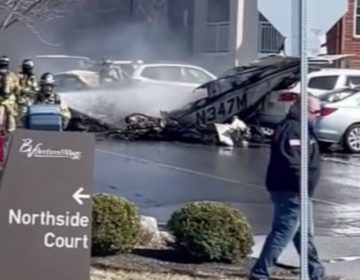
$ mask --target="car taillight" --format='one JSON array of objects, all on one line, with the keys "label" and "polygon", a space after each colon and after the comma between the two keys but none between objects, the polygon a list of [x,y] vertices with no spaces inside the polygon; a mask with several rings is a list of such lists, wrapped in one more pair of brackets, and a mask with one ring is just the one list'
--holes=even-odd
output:
[{"label": "car taillight", "polygon": [[320,111],[320,116],[323,117],[327,116],[331,114],[337,110],[336,108],[322,108]]},{"label": "car taillight", "polygon": [[278,101],[283,102],[291,102],[295,101],[298,97],[298,94],[290,92],[286,92],[288,93],[283,93],[278,97]]}]

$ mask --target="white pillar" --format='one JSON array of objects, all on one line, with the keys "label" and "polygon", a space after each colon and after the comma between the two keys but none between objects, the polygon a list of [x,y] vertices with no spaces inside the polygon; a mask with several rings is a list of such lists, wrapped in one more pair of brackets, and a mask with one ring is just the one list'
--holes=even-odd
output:
[{"label": "white pillar", "polygon": [[290,47],[289,45],[290,52],[287,54],[294,56],[300,56],[300,28],[301,30],[300,21],[300,0],[292,0],[291,3],[291,19],[290,17],[291,23],[290,22],[291,28],[291,37],[289,41]]},{"label": "white pillar", "polygon": [[230,48],[229,53],[233,60],[236,66],[248,63],[258,58],[259,34],[259,23],[258,0],[231,0],[230,26],[229,31],[229,42]]}]

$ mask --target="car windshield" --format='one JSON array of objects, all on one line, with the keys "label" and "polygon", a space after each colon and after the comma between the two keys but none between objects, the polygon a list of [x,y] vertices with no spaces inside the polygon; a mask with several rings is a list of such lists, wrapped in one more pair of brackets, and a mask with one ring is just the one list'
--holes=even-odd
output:
[{"label": "car windshield", "polygon": [[322,94],[320,97],[320,101],[323,102],[329,103],[333,103],[341,101],[351,96],[360,92],[360,88],[353,89],[347,88],[349,89],[340,89]]}]

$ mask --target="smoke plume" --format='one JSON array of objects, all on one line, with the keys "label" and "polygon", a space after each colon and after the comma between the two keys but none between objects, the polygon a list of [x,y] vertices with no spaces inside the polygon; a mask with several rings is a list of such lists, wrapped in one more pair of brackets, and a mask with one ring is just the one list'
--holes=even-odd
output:
[{"label": "smoke plume", "polygon": [[[181,40],[172,32],[165,22],[159,22],[154,24],[135,22],[127,22],[123,20],[116,24],[102,28],[85,31],[73,31],[71,35],[67,40],[68,44],[67,48],[69,53],[81,56],[87,56],[97,60],[104,56],[108,56],[114,60],[132,61],[141,60],[145,62],[181,62],[188,61],[188,56],[186,43]],[[104,113],[110,114],[119,118],[123,117],[131,113],[141,113],[153,116],[159,116],[160,110],[169,110],[176,109],[196,99],[197,94],[193,93],[194,88],[188,87],[183,88],[154,85],[138,85],[126,89],[80,93],[66,94],[67,101],[72,108],[85,112],[97,111],[101,108],[106,108]]]},{"label": "smoke plume", "polygon": [[77,92],[62,94],[67,103],[73,108],[79,111],[95,116],[102,114],[111,116],[111,119],[118,120],[123,119],[126,115],[134,113],[140,113],[155,117],[160,117],[160,111],[168,111],[182,107],[190,102],[205,96],[203,92],[193,92],[192,88],[167,87],[156,85],[141,85],[126,89],[122,89],[118,91],[111,90],[107,91],[99,91],[83,92],[81,93]]}]

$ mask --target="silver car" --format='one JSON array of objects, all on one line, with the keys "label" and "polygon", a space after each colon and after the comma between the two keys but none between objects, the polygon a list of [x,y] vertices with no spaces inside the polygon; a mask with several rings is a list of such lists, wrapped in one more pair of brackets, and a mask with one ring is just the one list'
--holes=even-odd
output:
[{"label": "silver car", "polygon": [[321,107],[320,116],[316,122],[315,127],[315,132],[320,143],[320,147],[325,150],[333,144],[338,144],[344,148],[347,152],[356,153],[360,153],[360,86],[348,87],[327,92],[319,96],[321,103]]}]

